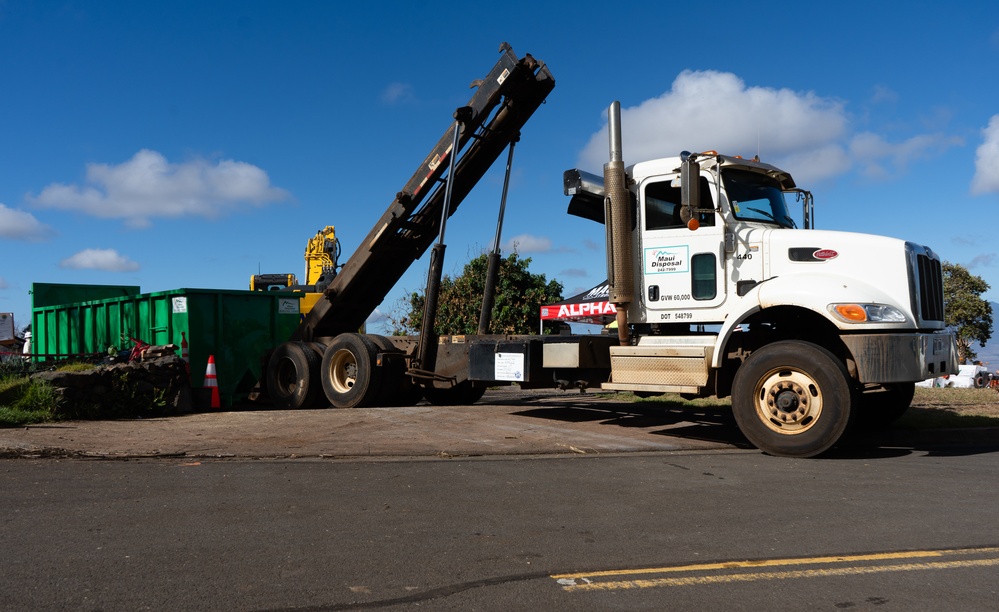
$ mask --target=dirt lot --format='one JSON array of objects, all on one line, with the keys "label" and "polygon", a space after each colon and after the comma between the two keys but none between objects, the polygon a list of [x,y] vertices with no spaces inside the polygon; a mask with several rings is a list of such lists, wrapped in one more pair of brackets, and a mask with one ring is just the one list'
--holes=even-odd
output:
[{"label": "dirt lot", "polygon": [[[205,412],[173,417],[103,421],[67,421],[0,430],[0,457],[70,456],[108,458],[153,457],[311,457],[316,458],[417,456],[441,458],[488,455],[582,454],[708,450],[750,448],[733,423],[729,402],[705,399],[688,402],[672,395],[638,402],[631,394],[603,393],[579,394],[549,390],[526,392],[506,388],[490,391],[475,406],[437,407],[424,404],[408,408],[325,409],[285,411],[262,409]],[[999,441],[999,393],[986,389],[917,389],[912,409],[888,430],[877,432],[874,444],[914,448],[951,441],[993,444]]]}]

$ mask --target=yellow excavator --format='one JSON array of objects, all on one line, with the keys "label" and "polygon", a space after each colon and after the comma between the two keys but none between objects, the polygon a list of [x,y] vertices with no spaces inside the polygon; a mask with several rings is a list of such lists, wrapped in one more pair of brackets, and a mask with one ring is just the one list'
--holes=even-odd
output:
[{"label": "yellow excavator", "polygon": [[294,274],[258,274],[250,277],[250,291],[294,291],[303,293],[300,308],[303,315],[310,311],[336,275],[339,267],[340,244],[335,235],[335,228],[331,225],[318,231],[315,236],[308,240],[304,254],[306,282],[300,285]]}]

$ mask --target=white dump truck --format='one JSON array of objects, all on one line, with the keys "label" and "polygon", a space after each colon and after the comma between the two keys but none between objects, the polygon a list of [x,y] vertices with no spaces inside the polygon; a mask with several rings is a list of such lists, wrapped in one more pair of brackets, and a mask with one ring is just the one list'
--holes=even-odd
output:
[{"label": "white dump truck", "polygon": [[[297,407],[327,401],[336,407],[408,404],[425,397],[433,403],[474,403],[488,386],[513,383],[526,387],[592,388],[650,394],[731,397],[735,419],[748,441],[771,454],[804,457],[818,455],[836,444],[855,419],[886,423],[900,416],[910,405],[916,381],[957,372],[955,337],[945,330],[941,261],[929,247],[887,237],[813,229],[812,194],[797,187],[790,174],[767,163],[708,151],[624,165],[619,103],[609,107],[609,159],[602,176],[571,169],[563,176],[570,214],[606,224],[609,300],[617,310],[617,335],[488,335],[488,308],[484,308],[479,335],[440,335],[433,330],[446,220],[501,151],[519,140],[521,127],[555,85],[548,68],[530,56],[518,60],[506,46],[504,57],[479,86],[469,105],[456,110],[455,121],[304,320],[292,339],[268,356],[266,390],[278,406]],[[409,265],[435,240],[422,333],[413,337],[360,334],[355,332]],[[802,207],[802,227],[797,227],[787,206],[796,200]]]}]

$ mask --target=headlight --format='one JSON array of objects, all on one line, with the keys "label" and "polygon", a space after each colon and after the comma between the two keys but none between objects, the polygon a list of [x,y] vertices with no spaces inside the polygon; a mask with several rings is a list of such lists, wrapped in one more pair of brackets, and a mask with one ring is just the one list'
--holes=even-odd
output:
[{"label": "headlight", "polygon": [[884,323],[904,323],[907,319],[903,312],[893,306],[881,304],[831,304],[828,309],[840,319],[848,323],[861,323],[865,322]]}]

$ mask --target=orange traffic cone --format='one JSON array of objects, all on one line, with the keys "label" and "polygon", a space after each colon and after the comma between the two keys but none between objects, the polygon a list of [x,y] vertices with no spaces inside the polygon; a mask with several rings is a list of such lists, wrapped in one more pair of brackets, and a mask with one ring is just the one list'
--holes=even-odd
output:
[{"label": "orange traffic cone", "polygon": [[220,396],[217,382],[215,361],[213,355],[209,355],[204,384],[204,388],[211,388],[211,409],[220,409]]}]

